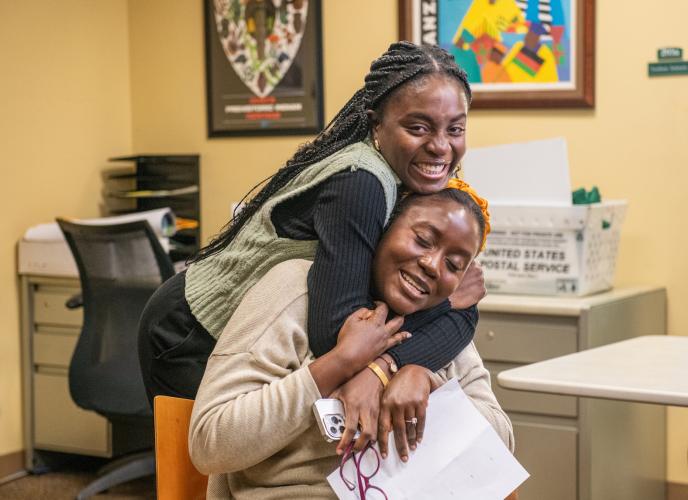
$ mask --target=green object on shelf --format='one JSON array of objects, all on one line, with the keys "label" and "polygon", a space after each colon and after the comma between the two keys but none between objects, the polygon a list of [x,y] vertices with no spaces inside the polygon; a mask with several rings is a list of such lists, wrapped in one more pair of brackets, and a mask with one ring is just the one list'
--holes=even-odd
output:
[{"label": "green object on shelf", "polygon": [[601,202],[601,196],[599,190],[597,186],[593,186],[588,192],[585,188],[580,188],[572,192],[572,201],[574,205],[588,204],[597,203]]}]

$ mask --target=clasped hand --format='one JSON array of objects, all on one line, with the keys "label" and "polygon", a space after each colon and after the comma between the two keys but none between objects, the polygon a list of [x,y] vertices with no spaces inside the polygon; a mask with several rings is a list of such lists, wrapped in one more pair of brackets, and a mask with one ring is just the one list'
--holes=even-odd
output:
[{"label": "clasped hand", "polygon": [[337,453],[342,454],[354,437],[357,429],[361,432],[354,444],[354,449],[360,452],[369,441],[378,441],[382,457],[387,458],[390,431],[394,430],[396,450],[403,461],[408,460],[409,450],[415,449],[422,439],[425,425],[425,418],[429,395],[434,388],[432,372],[418,365],[406,365],[390,381],[384,392],[380,379],[369,369],[364,369],[330,396],[341,400],[344,405],[346,417],[345,431],[337,447]]},{"label": "clasped hand", "polygon": [[337,453],[342,454],[354,438],[357,430],[361,432],[354,444],[354,450],[361,451],[369,441],[378,441],[383,458],[387,456],[390,430],[395,430],[395,445],[402,460],[407,461],[410,449],[415,449],[423,436],[425,421],[425,413],[430,392],[434,389],[432,372],[418,365],[405,365],[391,380],[384,392],[382,382],[374,372],[366,366],[385,351],[410,336],[408,332],[398,332],[404,321],[400,316],[386,322],[388,307],[382,303],[377,303],[374,310],[360,309],[349,316],[340,331],[335,349],[337,361],[348,364],[354,375],[345,383],[332,392],[329,397],[340,399],[343,403],[345,411],[345,430],[337,448]]}]

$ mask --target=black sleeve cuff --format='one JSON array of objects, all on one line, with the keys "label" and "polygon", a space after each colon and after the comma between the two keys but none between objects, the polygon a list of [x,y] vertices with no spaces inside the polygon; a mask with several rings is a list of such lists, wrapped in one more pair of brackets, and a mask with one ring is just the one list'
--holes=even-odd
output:
[{"label": "black sleeve cuff", "polygon": [[450,363],[473,339],[479,316],[477,306],[473,306],[467,309],[459,310],[453,309],[441,316],[431,323],[412,333],[412,338],[392,348],[388,352],[394,359],[399,367],[409,364],[415,364],[436,371]]}]

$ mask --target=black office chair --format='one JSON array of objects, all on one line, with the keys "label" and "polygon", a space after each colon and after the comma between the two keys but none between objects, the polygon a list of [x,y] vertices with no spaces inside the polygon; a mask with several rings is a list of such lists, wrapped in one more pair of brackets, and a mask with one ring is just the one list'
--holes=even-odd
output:
[{"label": "black office chair", "polygon": [[153,450],[153,419],[140,371],[137,344],[138,321],[147,300],[161,283],[175,273],[172,262],[164,251],[152,229],[146,221],[104,226],[84,225],[56,219],[72,251],[80,276],[85,320],[69,368],[69,385],[72,398],[79,407],[99,413],[111,421],[113,456],[122,456],[101,469],[99,477],[80,492],[76,499],[84,499],[119,484],[156,473]]}]

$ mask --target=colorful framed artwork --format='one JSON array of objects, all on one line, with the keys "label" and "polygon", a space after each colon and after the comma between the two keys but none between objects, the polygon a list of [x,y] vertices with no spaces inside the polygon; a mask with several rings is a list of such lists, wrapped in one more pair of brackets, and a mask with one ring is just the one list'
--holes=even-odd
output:
[{"label": "colorful framed artwork", "polygon": [[204,0],[208,136],[308,135],[319,132],[323,127],[322,40],[321,27],[321,0]]},{"label": "colorful framed artwork", "polygon": [[439,45],[453,54],[458,64],[466,70],[474,93],[473,107],[500,108],[594,107],[594,0],[399,0],[399,38],[419,43]]}]

